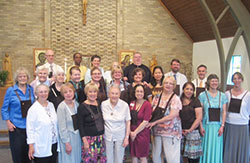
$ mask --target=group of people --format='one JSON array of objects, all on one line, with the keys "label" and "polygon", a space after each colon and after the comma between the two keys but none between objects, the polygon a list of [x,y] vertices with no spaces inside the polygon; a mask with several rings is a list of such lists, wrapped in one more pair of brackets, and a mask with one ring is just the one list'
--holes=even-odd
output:
[{"label": "group of people", "polygon": [[250,93],[242,88],[241,84],[244,80],[243,76],[239,71],[232,75],[233,88],[225,93],[219,91],[219,79],[217,75],[211,74],[206,78],[207,68],[204,64],[197,67],[198,78],[190,82],[185,76],[179,72],[181,64],[178,59],[172,59],[171,64],[171,71],[165,75],[161,66],[155,66],[152,73],[148,67],[142,64],[142,54],[136,51],[133,56],[133,63],[122,69],[116,61],[112,64],[110,70],[105,72],[100,66],[101,58],[97,55],[91,56],[91,70],[81,65],[82,56],[79,52],[73,55],[74,63],[65,74],[62,68],[54,63],[54,54],[53,50],[48,50],[45,55],[47,63],[38,67],[36,71],[36,79],[29,84],[30,77],[27,70],[21,67],[17,70],[14,77],[16,84],[8,89],[5,95],[1,112],[3,120],[6,120],[9,133],[10,146],[14,163],[24,163],[33,160],[37,163],[61,163],[96,162],[123,163],[125,148],[129,146],[130,155],[133,163],[141,162],[146,163],[150,153],[150,143],[152,148],[152,162],[159,163],[165,160],[169,163],[180,163],[182,157],[192,163],[201,162],[205,163],[212,162],[217,163],[226,162],[248,162],[249,140],[249,129],[248,125],[250,110]]}]

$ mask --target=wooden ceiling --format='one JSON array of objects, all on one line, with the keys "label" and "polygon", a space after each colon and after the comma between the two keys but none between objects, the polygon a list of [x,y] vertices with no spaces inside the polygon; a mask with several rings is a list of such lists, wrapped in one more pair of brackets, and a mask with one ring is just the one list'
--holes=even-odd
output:
[{"label": "wooden ceiling", "polygon": [[[186,32],[191,38],[194,42],[198,42],[202,41],[211,40],[215,39],[211,27],[210,22],[209,22],[207,17],[200,4],[199,0],[185,0],[181,1],[173,0],[160,0],[163,4],[169,11]],[[219,23],[218,26],[222,38],[230,37],[234,36],[235,33],[238,27],[238,26],[236,22],[230,12],[231,11],[227,11],[226,13]],[[215,19],[219,16],[226,6],[223,0],[208,0],[206,1]],[[249,12],[250,12],[250,1],[248,0],[242,0],[243,4],[245,5]]]}]

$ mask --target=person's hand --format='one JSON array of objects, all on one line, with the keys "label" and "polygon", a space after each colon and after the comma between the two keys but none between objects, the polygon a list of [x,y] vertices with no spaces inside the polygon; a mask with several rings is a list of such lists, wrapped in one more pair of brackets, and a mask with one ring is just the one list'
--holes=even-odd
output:
[{"label": "person's hand", "polygon": [[72,145],[71,147],[70,143],[65,143],[65,148],[66,152],[68,155],[71,154],[72,150]]},{"label": "person's hand", "polygon": [[10,132],[13,132],[16,127],[13,123],[10,122],[10,120],[7,120],[6,123],[7,123],[7,127]]},{"label": "person's hand", "polygon": [[182,133],[185,137],[188,133],[192,132],[188,129],[184,129],[183,131],[182,129]]},{"label": "person's hand", "polygon": [[34,149],[34,145],[32,144],[30,144],[29,147],[28,156],[30,160],[34,159],[34,156],[33,155],[35,151]]},{"label": "person's hand", "polygon": [[135,132],[131,132],[130,135],[131,140],[134,141],[137,135]]},{"label": "person's hand", "polygon": [[218,135],[221,136],[223,134],[224,130],[224,126],[221,126],[218,132]]},{"label": "person's hand", "polygon": [[122,145],[124,148],[129,144],[128,137],[125,137]]},{"label": "person's hand", "polygon": [[86,141],[82,142],[84,143],[84,150],[86,153],[89,149],[89,143]]},{"label": "person's hand", "polygon": [[205,129],[202,127],[200,127],[200,133],[202,137],[205,135]]},{"label": "person's hand", "polygon": [[145,81],[143,83],[144,86],[150,87],[150,84]]},{"label": "person's hand", "polygon": [[151,129],[152,127],[156,125],[156,123],[154,122],[150,122],[152,123],[148,123],[146,127],[147,128]]},{"label": "person's hand", "polygon": [[124,82],[125,81],[128,81],[128,78],[127,77],[123,77]]}]

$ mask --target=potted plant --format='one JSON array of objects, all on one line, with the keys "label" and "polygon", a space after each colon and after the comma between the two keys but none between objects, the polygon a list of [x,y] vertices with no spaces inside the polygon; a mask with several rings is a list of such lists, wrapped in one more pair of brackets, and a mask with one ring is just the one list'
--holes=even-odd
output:
[{"label": "potted plant", "polygon": [[4,71],[0,71],[0,87],[4,87],[6,81],[8,76],[8,71],[2,70]]}]

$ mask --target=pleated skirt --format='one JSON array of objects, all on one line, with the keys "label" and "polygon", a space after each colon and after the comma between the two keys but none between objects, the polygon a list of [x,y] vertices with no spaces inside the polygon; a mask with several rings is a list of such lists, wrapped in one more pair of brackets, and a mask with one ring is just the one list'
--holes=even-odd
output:
[{"label": "pleated skirt", "polygon": [[224,157],[223,159],[225,163],[229,162],[236,163],[249,163],[249,126],[247,125],[237,125],[225,123],[224,140]]}]

